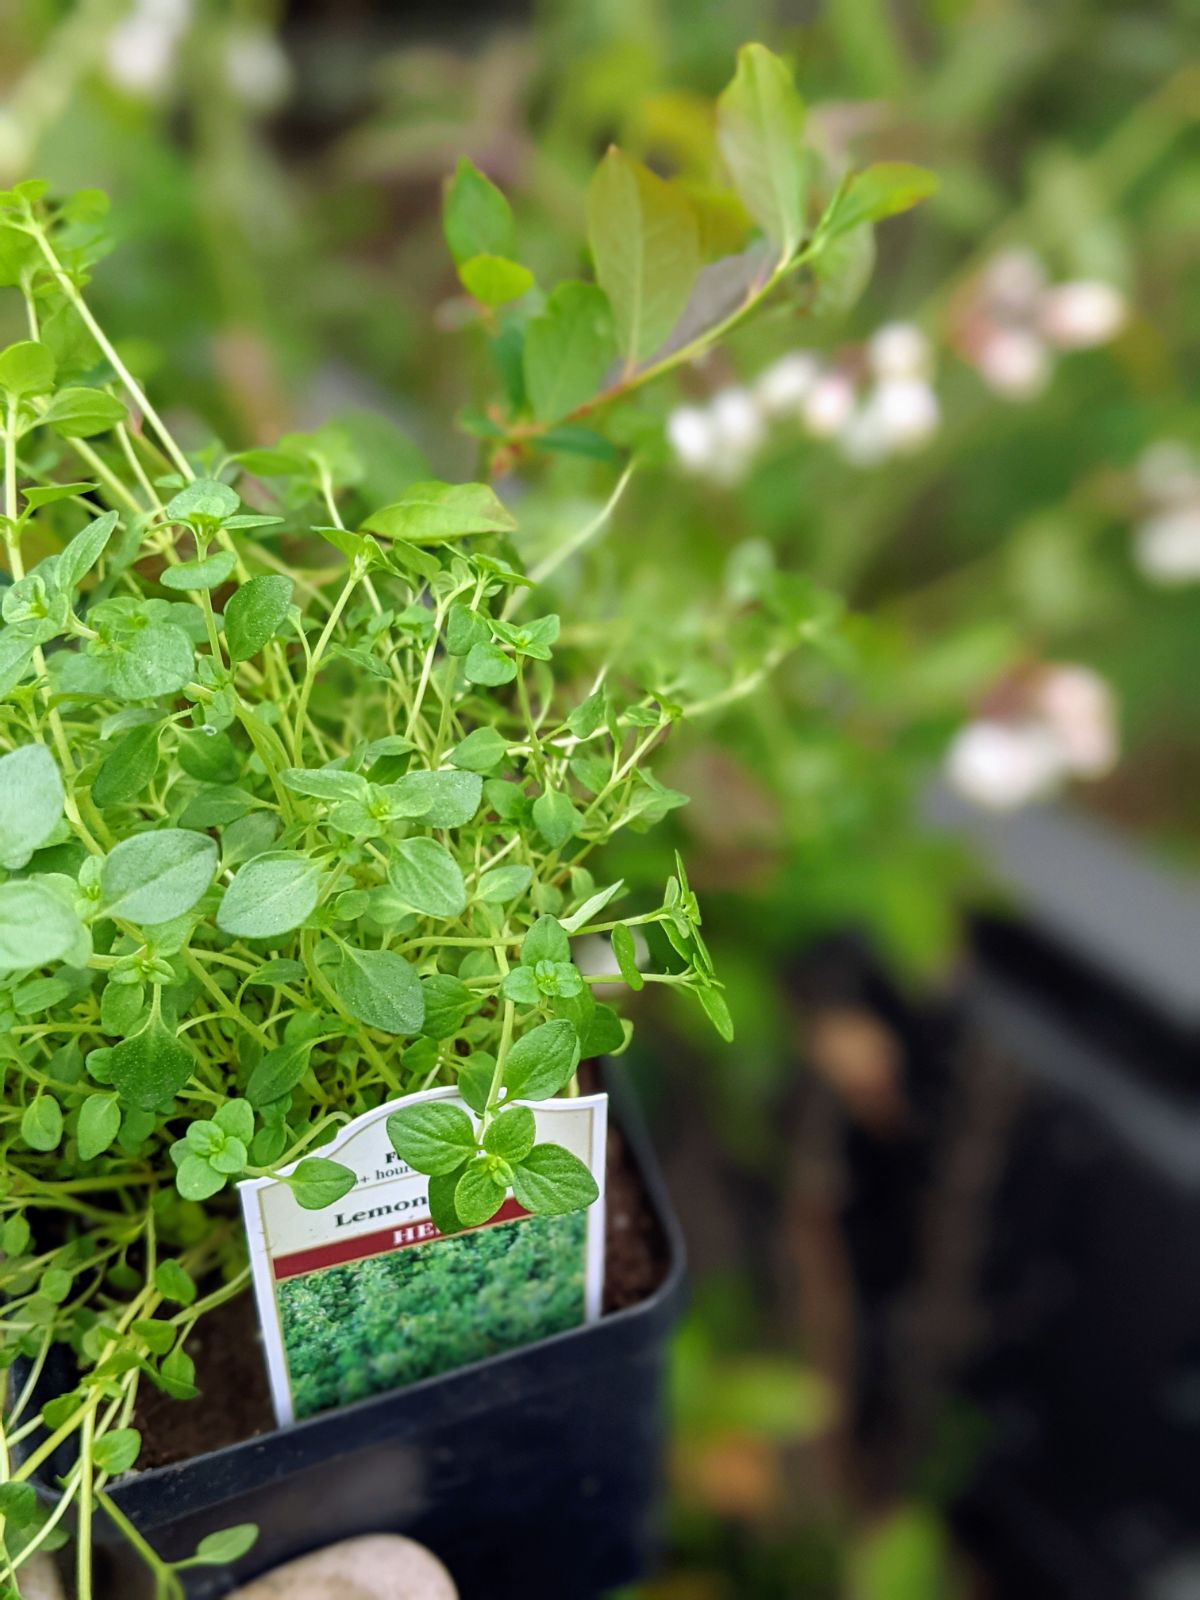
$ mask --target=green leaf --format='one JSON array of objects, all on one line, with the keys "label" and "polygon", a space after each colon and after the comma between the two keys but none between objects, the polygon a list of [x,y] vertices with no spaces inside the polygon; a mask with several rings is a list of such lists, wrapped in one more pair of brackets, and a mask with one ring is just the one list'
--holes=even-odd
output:
[{"label": "green leaf", "polygon": [[284,768],[280,775],[282,782],[289,790],[315,798],[336,802],[344,800],[365,800],[368,793],[368,782],[361,774],[333,768],[304,769],[298,768]]},{"label": "green leaf", "polygon": [[561,791],[548,790],[533,802],[532,813],[534,822],[540,834],[553,849],[559,849],[575,836],[583,820],[582,815],[575,806],[568,795]]},{"label": "green leaf", "polygon": [[424,1003],[423,1035],[428,1039],[441,1040],[450,1037],[458,1031],[467,1015],[478,1009],[481,997],[454,975],[435,973],[421,979]]},{"label": "green leaf", "polygon": [[831,320],[845,316],[862,296],[870,280],[876,260],[875,234],[871,223],[861,223],[824,242],[811,261],[811,270],[816,290],[811,303],[811,316]]},{"label": "green leaf", "polygon": [[511,681],[517,676],[517,665],[515,659],[490,642],[481,642],[472,646],[467,656],[464,671],[468,681],[480,685],[494,687]]},{"label": "green leaf", "polygon": [[457,917],[466,907],[466,891],[461,870],[449,851],[434,839],[414,837],[397,842],[388,871],[389,880],[403,902],[420,915],[442,918]]},{"label": "green leaf", "polygon": [[592,1204],[599,1196],[598,1185],[588,1167],[576,1156],[561,1146],[550,1143],[536,1146],[514,1170],[513,1193],[527,1210],[538,1215],[561,1215],[580,1210]]},{"label": "green leaf", "polygon": [[640,991],[644,986],[644,978],[638,967],[635,941],[632,932],[625,924],[621,923],[614,928],[611,935],[612,948],[622,977],[632,991]]},{"label": "green leaf", "polygon": [[578,739],[585,740],[591,737],[603,724],[606,710],[606,697],[602,689],[596,691],[574,709],[566,719],[566,726]]},{"label": "green leaf", "polygon": [[397,1154],[415,1170],[430,1175],[441,1175],[456,1171],[475,1152],[475,1130],[473,1120],[460,1108],[440,1101],[402,1108],[389,1116],[386,1125],[389,1138]]},{"label": "green leaf", "polygon": [[497,1182],[485,1161],[476,1161],[469,1165],[457,1182],[454,1193],[454,1207],[464,1227],[479,1226],[491,1219],[503,1203],[507,1193],[506,1186]]},{"label": "green leaf", "polygon": [[926,169],[906,163],[878,163],[855,175],[835,199],[817,231],[822,240],[830,240],[865,222],[874,222],[910,209],[937,191],[938,183],[936,175]]},{"label": "green leaf", "polygon": [[302,925],[316,906],[319,891],[320,867],[318,862],[301,854],[279,851],[259,855],[240,867],[226,891],[216,914],[217,926],[224,932],[237,937],[270,939],[278,937]]},{"label": "green leaf", "polygon": [[420,1032],[424,1017],[424,996],[416,971],[403,957],[393,951],[365,949],[339,943],[323,967],[324,974],[348,1013],[358,1020],[389,1034],[414,1035]]},{"label": "green leaf", "polygon": [[322,1157],[308,1157],[301,1161],[294,1172],[285,1179],[301,1207],[310,1210],[322,1209],[342,1198],[354,1187],[356,1180],[354,1172],[342,1164]]},{"label": "green leaf", "polygon": [[225,1187],[226,1177],[206,1157],[194,1153],[185,1155],[176,1174],[176,1186],[179,1193],[184,1199],[195,1202],[202,1202],[218,1193]]},{"label": "green leaf", "polygon": [[497,867],[482,874],[476,887],[474,898],[488,904],[501,904],[524,892],[532,880],[532,870],[528,867],[514,864]]},{"label": "green leaf", "polygon": [[217,868],[218,852],[215,841],[203,834],[175,827],[138,834],[118,842],[103,863],[100,882],[103,914],[141,924],[154,924],[168,921],[189,911],[209,887]]},{"label": "green leaf", "polygon": [[499,306],[519,298],[534,286],[535,279],[529,269],[514,261],[498,255],[481,254],[461,264],[458,269],[459,279],[470,294],[481,303],[491,306]]},{"label": "green leaf", "polygon": [[54,570],[55,584],[62,593],[70,593],[78,586],[82,579],[95,565],[106,548],[118,522],[118,513],[113,509],[94,520],[70,541],[58,557]]},{"label": "green leaf", "polygon": [[489,637],[489,630],[484,619],[465,605],[457,602],[450,606],[447,616],[445,632],[445,643],[448,653],[455,656],[466,656],[475,644],[486,642]]},{"label": "green leaf", "polygon": [[0,973],[29,971],[69,957],[77,947],[83,928],[73,907],[48,885],[36,879],[10,881],[0,885]]},{"label": "green leaf", "polygon": [[185,1307],[193,1304],[197,1295],[197,1286],[188,1272],[173,1258],[167,1258],[160,1262],[156,1268],[154,1276],[155,1287],[163,1298]]},{"label": "green leaf", "polygon": [[194,649],[187,635],[181,628],[169,623],[153,623],[121,639],[115,649],[111,673],[113,693],[122,700],[135,701],[177,694],[191,680],[194,664]]},{"label": "green leaf", "polygon": [[542,1024],[521,1037],[511,1048],[505,1063],[503,1078],[510,1099],[540,1100],[550,1098],[560,1092],[570,1080],[580,1060],[580,1048],[577,1030],[572,1022],[560,1019]]},{"label": "green leaf", "polygon": [[36,1520],[39,1508],[36,1491],[31,1483],[8,1481],[0,1485],[0,1514],[10,1528],[19,1528],[27,1526]]},{"label": "green leaf", "polygon": [[525,387],[535,417],[553,423],[593,398],[617,353],[616,332],[609,298],[600,288],[581,282],[565,282],[552,291],[544,312],[530,321],[526,330],[523,355]]},{"label": "green leaf", "polygon": [[112,1476],[117,1476],[128,1471],[134,1465],[141,1448],[141,1436],[136,1428],[119,1428],[103,1434],[94,1441],[93,1458],[96,1468]]},{"label": "green leaf", "polygon": [[616,882],[592,894],[573,913],[562,919],[562,925],[568,933],[573,934],[582,928],[622,892],[624,885],[623,879]]},{"label": "green leaf", "polygon": [[456,484],[428,481],[411,485],[397,502],[371,514],[362,525],[366,530],[419,545],[440,543],[468,536],[496,532],[512,532],[516,526],[514,518],[489,486],[477,483]]},{"label": "green leaf", "polygon": [[161,725],[155,722],[137,724],[114,743],[101,763],[92,786],[91,796],[93,803],[102,809],[132,800],[144,794],[152,780],[158,764],[158,743]]},{"label": "green leaf", "polygon": [[21,1137],[29,1147],[39,1152],[46,1153],[54,1150],[60,1142],[63,1134],[63,1118],[61,1108],[52,1096],[39,1094],[24,1111],[21,1121]]},{"label": "green leaf", "polygon": [[444,234],[453,259],[459,267],[481,255],[509,256],[514,248],[515,232],[512,211],[506,198],[496,186],[465,157],[461,157],[454,176],[447,184],[443,211]]},{"label": "green leaf", "polygon": [[138,1110],[153,1111],[172,1100],[187,1083],[192,1073],[194,1061],[190,1051],[160,1020],[152,1020],[141,1033],[114,1046],[108,1057],[108,1066],[111,1082],[124,1103]]},{"label": "green leaf", "polygon": [[15,399],[21,399],[45,393],[53,388],[55,377],[55,362],[49,350],[42,344],[35,341],[24,341],[10,346],[0,354],[0,389]]},{"label": "green leaf", "polygon": [[455,1206],[454,1199],[458,1181],[458,1169],[450,1173],[429,1176],[427,1191],[432,1221],[441,1233],[448,1235],[461,1231],[464,1226]]},{"label": "green leaf", "polygon": [[542,916],[535,921],[523,939],[520,958],[522,966],[530,966],[543,961],[558,963],[569,962],[571,958],[569,942],[562,924],[552,916]]},{"label": "green leaf", "polygon": [[33,853],[54,833],[64,813],[65,791],[56,761],[44,744],[20,745],[0,759],[0,865],[11,871],[25,866]]},{"label": "green leaf", "polygon": [[313,1043],[307,1039],[300,1039],[279,1046],[266,1053],[254,1068],[246,1084],[246,1097],[252,1106],[261,1107],[281,1098],[297,1087],[307,1071]]},{"label": "green leaf", "polygon": [[804,144],[805,109],[786,64],[761,44],[751,43],[740,48],[735,78],[718,100],[718,145],[742,203],[767,236],[780,250],[783,261],[792,258],[804,236],[807,165]]},{"label": "green leaf", "polygon": [[183,1400],[195,1398],[199,1392],[195,1384],[195,1364],[181,1345],[177,1345],[161,1362],[159,1372],[161,1385],[172,1398]]},{"label": "green leaf", "polygon": [[102,390],[85,387],[71,387],[60,390],[53,398],[44,414],[44,421],[48,422],[60,436],[70,439],[87,438],[109,430],[126,420],[126,408],[118,399]]},{"label": "green leaf", "polygon": [[386,791],[395,797],[399,814],[432,827],[447,828],[462,826],[471,821],[478,811],[482,797],[482,778],[473,772],[441,770],[436,772],[420,771],[410,773]]},{"label": "green leaf", "polygon": [[536,1136],[536,1124],[533,1112],[524,1106],[515,1106],[502,1112],[489,1126],[483,1138],[484,1149],[490,1154],[498,1156],[512,1164],[522,1162],[533,1148]]},{"label": "green leaf", "polygon": [[77,1132],[80,1159],[84,1161],[91,1161],[108,1149],[116,1138],[120,1128],[121,1112],[116,1096],[105,1094],[92,1094],[85,1099],[80,1109]]},{"label": "green leaf", "polygon": [[237,1098],[228,1099],[216,1112],[213,1121],[230,1138],[239,1140],[246,1144],[250,1142],[254,1133],[254,1117],[253,1110],[248,1100]]},{"label": "green leaf", "polygon": [[291,604],[293,584],[291,579],[281,575],[271,574],[251,579],[237,590],[226,605],[224,616],[224,631],[232,662],[236,663],[251,658],[276,634],[286,618]]},{"label": "green leaf", "polygon": [[493,771],[507,755],[508,742],[496,728],[489,726],[475,729],[449,752],[448,759],[454,767],[478,773],[487,773]]},{"label": "green leaf", "polygon": [[193,1561],[202,1564],[224,1566],[237,1562],[253,1548],[259,1536],[258,1526],[254,1524],[239,1524],[206,1536],[199,1543]]},{"label": "green leaf", "polygon": [[95,482],[81,482],[41,485],[24,488],[21,492],[28,510],[35,510],[50,504],[90,493],[98,487]]},{"label": "green leaf", "polygon": [[712,984],[700,984],[695,990],[698,1001],[721,1038],[727,1043],[732,1041],[734,1036],[734,1025],[727,1003],[721,990]]},{"label": "green leaf", "polygon": [[637,365],[666,341],[684,309],[700,266],[699,234],[695,215],[682,192],[615,148],[611,148],[593,176],[587,194],[588,233],[598,281],[611,303],[620,351],[628,368]]},{"label": "green leaf", "polygon": [[219,525],[227,518],[237,513],[241,502],[236,492],[230,486],[213,479],[197,478],[180,490],[165,506],[166,519],[172,523],[192,523],[208,528]]},{"label": "green leaf", "polygon": [[234,571],[237,559],[233,551],[219,551],[204,559],[187,562],[165,569],[159,580],[165,588],[178,591],[197,591],[213,589],[224,583]]}]

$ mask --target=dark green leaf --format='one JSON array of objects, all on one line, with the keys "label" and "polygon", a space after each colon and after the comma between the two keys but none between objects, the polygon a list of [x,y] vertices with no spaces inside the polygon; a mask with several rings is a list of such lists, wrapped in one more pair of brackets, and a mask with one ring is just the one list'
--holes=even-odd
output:
[{"label": "dark green leaf", "polygon": [[512,1046],[505,1063],[503,1078],[510,1099],[540,1100],[550,1098],[560,1092],[570,1080],[580,1060],[579,1038],[574,1024],[565,1020],[556,1020],[542,1024],[523,1036]]},{"label": "dark green leaf", "polygon": [[683,311],[700,266],[699,232],[695,216],[684,194],[614,147],[610,149],[593,177],[587,195],[588,234],[599,284],[611,303],[619,348],[628,368],[634,367],[666,341]]},{"label": "dark green leaf", "polygon": [[513,1189],[515,1196],[528,1211],[538,1215],[562,1215],[582,1209],[593,1203],[599,1196],[598,1186],[591,1172],[579,1158],[560,1145],[542,1144],[535,1147],[514,1170]]},{"label": "dark green leaf", "polygon": [[224,612],[224,630],[231,658],[236,663],[250,658],[259,652],[281,627],[289,612],[293,587],[292,580],[282,575],[271,574],[251,579],[240,587],[229,600]]},{"label": "dark green leaf", "polygon": [[580,282],[569,282],[559,285],[550,295],[545,312],[531,321],[527,327],[524,348],[524,371],[526,391],[535,416],[545,421],[557,421],[593,398],[616,355],[616,335],[609,298],[599,287]]},{"label": "dark green leaf", "polygon": [[417,1171],[433,1175],[448,1174],[460,1168],[475,1151],[475,1131],[473,1121],[461,1108],[442,1102],[431,1102],[403,1108],[391,1114],[387,1120],[388,1136],[397,1154]]}]

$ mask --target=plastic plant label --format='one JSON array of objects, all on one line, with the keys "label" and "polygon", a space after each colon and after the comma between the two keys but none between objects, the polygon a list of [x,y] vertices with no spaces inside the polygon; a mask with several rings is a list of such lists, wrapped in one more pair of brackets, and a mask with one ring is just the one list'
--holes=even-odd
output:
[{"label": "plastic plant label", "polygon": [[606,1094],[531,1104],[538,1142],[563,1147],[590,1169],[601,1194],[589,1207],[562,1215],[533,1215],[511,1194],[487,1222],[455,1233],[442,1233],[430,1215],[429,1178],[409,1166],[392,1147],[386,1121],[398,1109],[436,1102],[464,1105],[456,1089],[442,1088],[394,1100],[348,1124],[318,1155],[353,1172],[354,1187],[318,1209],[305,1209],[286,1180],[303,1164],[298,1161],[278,1178],[246,1180],[239,1185],[272,1395],[280,1426],[448,1371],[598,1319],[603,1285]]}]

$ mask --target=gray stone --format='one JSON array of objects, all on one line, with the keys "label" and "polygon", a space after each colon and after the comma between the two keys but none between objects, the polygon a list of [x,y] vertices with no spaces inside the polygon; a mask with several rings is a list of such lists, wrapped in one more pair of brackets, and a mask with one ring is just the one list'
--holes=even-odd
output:
[{"label": "gray stone", "polygon": [[20,1600],[67,1600],[57,1569],[49,1557],[39,1555],[34,1557],[27,1565],[22,1567],[18,1573]]},{"label": "gray stone", "polygon": [[392,1535],[373,1535],[340,1542],[288,1563],[236,1591],[229,1600],[458,1600],[458,1592],[446,1568],[426,1549],[412,1540]]}]

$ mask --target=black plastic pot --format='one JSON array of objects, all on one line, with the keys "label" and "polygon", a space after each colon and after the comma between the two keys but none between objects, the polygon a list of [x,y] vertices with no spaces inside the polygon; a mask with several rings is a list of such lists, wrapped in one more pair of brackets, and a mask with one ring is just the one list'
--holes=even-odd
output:
[{"label": "black plastic pot", "polygon": [[[973,1444],[950,1472],[952,1522],[1002,1600],[1192,1600],[1200,1591],[1200,1282],[1194,1263],[1200,1223],[1200,885],[1094,820],[1051,806],[1000,817],[979,813],[943,794],[933,804],[938,824],[970,839],[1019,913],[994,905],[972,919],[961,983],[951,1003],[913,1008],[866,958],[856,994],[901,1040],[911,1123],[890,1140],[851,1127],[843,1140],[850,1198],[843,1219],[860,1302],[859,1432],[870,1449],[898,1437],[928,1467],[935,1426],[957,1418]],[[878,1270],[879,1238],[890,1240],[885,1272]]]},{"label": "black plastic pot", "polygon": [[[204,1535],[235,1523],[256,1522],[261,1532],[254,1550],[235,1570],[189,1574],[189,1596],[209,1600],[279,1563],[337,1540],[373,1532],[397,1532],[424,1542],[448,1565],[465,1600],[592,1600],[644,1574],[653,1562],[664,1437],[664,1371],[667,1341],[684,1302],[685,1248],[651,1148],[629,1092],[615,1073],[606,1076],[614,1117],[635,1159],[666,1244],[666,1278],[650,1299],[592,1325],[197,1458],[131,1476],[110,1490],[115,1501],[161,1556],[186,1558]],[[97,1517],[99,1593],[106,1600],[151,1600],[153,1589],[135,1553]]]}]

